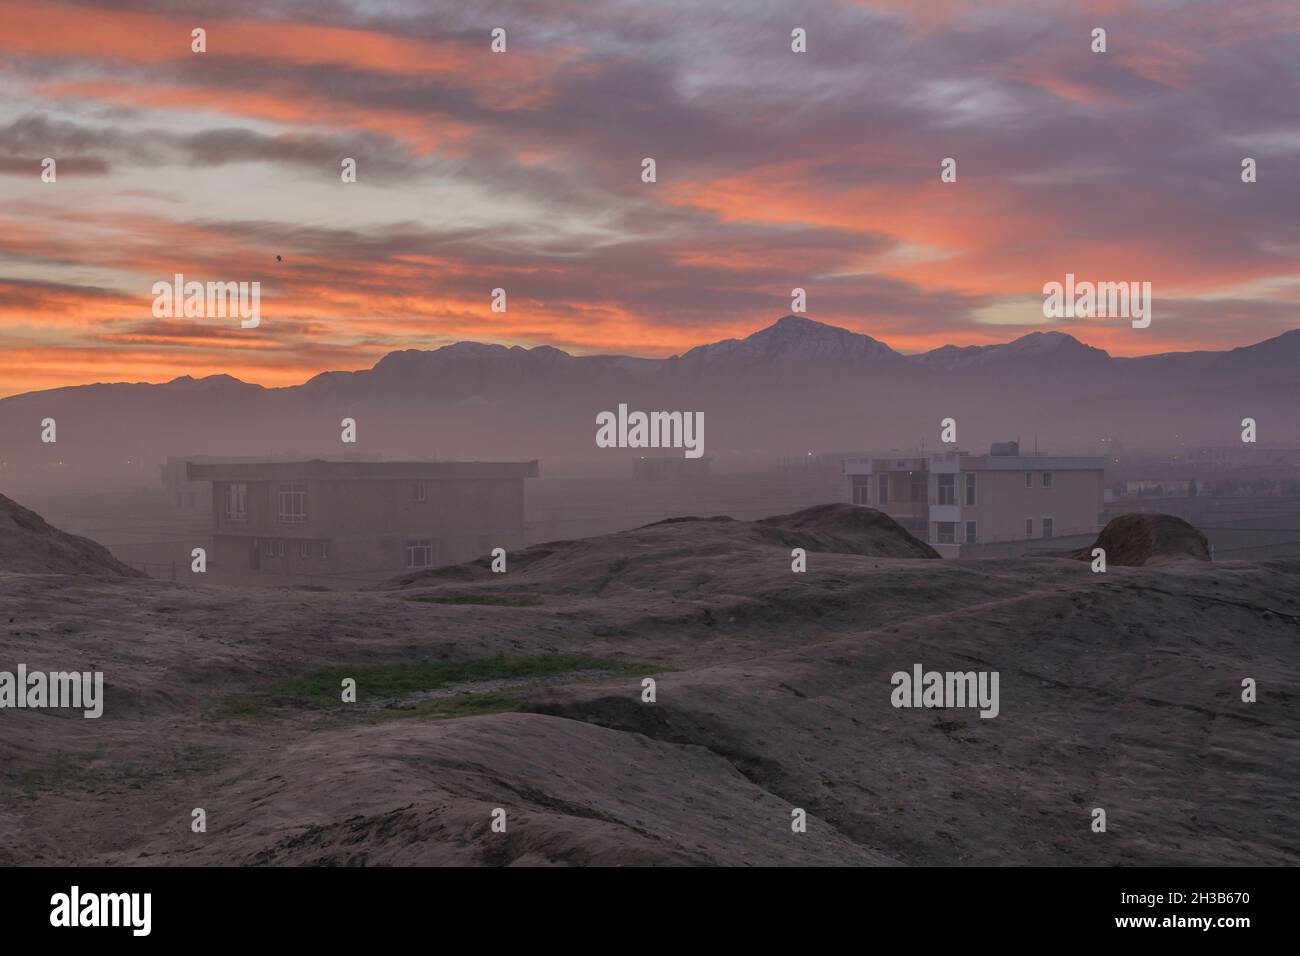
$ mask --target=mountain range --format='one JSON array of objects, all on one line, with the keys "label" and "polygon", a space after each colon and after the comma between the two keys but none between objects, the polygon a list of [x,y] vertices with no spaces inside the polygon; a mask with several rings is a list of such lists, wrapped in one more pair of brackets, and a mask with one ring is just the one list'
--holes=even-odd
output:
[{"label": "mountain range", "polygon": [[660,360],[616,355],[575,356],[547,345],[529,349],[464,341],[432,351],[409,350],[388,354],[367,371],[322,373],[300,387],[315,392],[362,382],[414,384],[436,393],[472,395],[476,390],[544,384],[551,387],[584,383],[658,380],[682,385],[699,384],[712,380],[755,378],[761,385],[767,376],[811,372],[818,375],[986,371],[1032,380],[1046,373],[1052,382],[1062,370],[1080,377],[1104,377],[1107,381],[1134,380],[1164,374],[1196,374],[1226,381],[1256,381],[1260,375],[1288,380],[1300,379],[1300,328],[1251,346],[1220,352],[1206,351],[1158,354],[1134,358],[1115,357],[1062,332],[1033,332],[1003,344],[959,347],[950,345],[909,356],[870,336],[790,314],[773,324],[743,339],[728,339],[695,347],[684,353]]},{"label": "mountain range", "polygon": [[[707,455],[773,457],[793,449],[870,450],[936,443],[940,418],[955,417],[962,448],[1035,433],[1041,447],[1095,454],[1103,437],[1164,449],[1190,444],[1225,445],[1239,443],[1242,418],[1256,418],[1262,444],[1300,444],[1300,329],[1244,348],[1120,358],[1059,332],[1034,332],[1003,344],[943,348],[908,356],[869,336],[790,314],[748,337],[709,343],[663,360],[615,355],[576,356],[549,346],[526,348],[464,341],[438,349],[393,351],[365,370],[323,372],[299,386],[268,388],[220,375],[197,379],[185,375],[164,384],[95,384],[28,393],[0,400],[0,457],[9,476],[26,467],[61,461],[86,468],[113,460],[160,461],[168,455],[377,452],[389,457],[593,459],[633,453],[594,448],[595,414],[623,403],[647,410],[702,410],[709,416]],[[341,417],[358,419],[358,445],[340,445]],[[58,443],[40,443],[40,421],[49,416],[58,422]]]}]

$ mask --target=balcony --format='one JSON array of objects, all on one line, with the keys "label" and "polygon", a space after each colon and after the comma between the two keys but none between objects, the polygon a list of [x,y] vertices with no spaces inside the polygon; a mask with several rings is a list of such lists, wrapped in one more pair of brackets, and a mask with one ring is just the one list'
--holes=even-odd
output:
[{"label": "balcony", "polygon": [[929,521],[934,522],[957,522],[961,521],[961,506],[954,504],[947,504],[943,505],[935,504],[931,504],[929,508]]}]

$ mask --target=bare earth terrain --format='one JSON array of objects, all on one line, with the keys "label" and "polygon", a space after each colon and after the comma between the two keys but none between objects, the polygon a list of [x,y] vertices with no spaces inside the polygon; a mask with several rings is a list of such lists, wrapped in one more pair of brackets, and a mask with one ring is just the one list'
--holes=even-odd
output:
[{"label": "bare earth terrain", "polygon": [[[870,509],[827,506],[764,522],[676,520],[604,537],[542,545],[511,554],[504,575],[478,563],[416,574],[358,593],[200,586],[113,575],[112,568],[68,574],[0,570],[0,670],[104,670],[105,714],[0,709],[0,864],[1294,864],[1300,860],[1300,751],[1294,689],[1300,677],[1300,560],[1247,562],[1167,561],[1095,573],[1067,556],[945,562]],[[920,663],[925,669],[1000,672],[1000,715],[982,720],[975,709],[894,709],[890,676]],[[808,572],[791,573],[793,547],[808,549]],[[357,703],[340,702],[342,678],[357,680]],[[1108,832],[1090,831],[1092,808],[1106,809]],[[791,809],[807,810],[807,833],[791,832]],[[1241,701],[1241,681],[1258,681],[1258,703]],[[642,678],[656,679],[656,702],[642,702]],[[193,809],[206,810],[207,832],[191,832]],[[507,832],[491,831],[493,809],[506,810]]]}]

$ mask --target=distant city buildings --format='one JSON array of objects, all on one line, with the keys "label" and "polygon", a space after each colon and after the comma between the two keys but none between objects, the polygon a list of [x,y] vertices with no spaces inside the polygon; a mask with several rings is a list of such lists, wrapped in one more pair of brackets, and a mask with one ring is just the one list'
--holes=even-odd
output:
[{"label": "distant city buildings", "polygon": [[1189,448],[1172,457],[1154,453],[1126,455],[1123,460],[1108,467],[1114,500],[1121,502],[1127,499],[1201,497],[1249,498],[1254,497],[1300,497],[1300,449],[1238,443],[1234,445]]},{"label": "distant city buildings", "polygon": [[1195,495],[1199,493],[1199,486],[1196,478],[1171,478],[1169,479],[1131,479],[1124,482],[1124,495],[1136,497],[1151,496],[1184,496]]},{"label": "distant city buildings", "polygon": [[1185,450],[1184,459],[1187,465],[1198,471],[1251,470],[1272,474],[1288,472],[1293,473],[1300,468],[1300,449],[1267,446],[1240,443],[1229,446],[1210,446],[1189,448]]},{"label": "distant city buildings", "polygon": [[846,458],[843,465],[845,498],[851,503],[880,509],[948,558],[976,552],[976,546],[1012,544],[1024,551],[1024,543],[1068,536],[1093,534],[1102,526],[1104,457],[1022,456],[1016,442],[995,444],[987,456],[955,451],[923,456]]}]

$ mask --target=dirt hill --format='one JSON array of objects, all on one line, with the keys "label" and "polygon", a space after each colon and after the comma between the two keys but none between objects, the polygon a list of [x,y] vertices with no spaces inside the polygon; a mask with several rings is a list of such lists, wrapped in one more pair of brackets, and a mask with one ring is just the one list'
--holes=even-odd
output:
[{"label": "dirt hill", "polygon": [[[748,523],[724,516],[671,518],[627,531],[578,540],[546,542],[508,555],[508,572],[518,572],[528,585],[584,593],[609,594],[612,588],[691,590],[691,581],[680,581],[675,573],[685,559],[710,560],[719,567],[717,572],[732,577],[729,569],[741,569],[755,562],[778,565],[788,572],[793,548],[805,548],[810,564],[816,562],[815,554],[849,554],[881,558],[938,559],[940,555],[879,510],[846,504],[828,504]],[[503,577],[490,571],[491,560],[484,558],[468,564],[401,575],[383,587],[403,587],[445,581],[501,582]],[[736,582],[743,592],[743,574]]]},{"label": "dirt hill", "polygon": [[888,515],[873,508],[837,503],[816,506],[790,514],[762,519],[755,524],[771,534],[772,541],[783,546],[802,547],[809,551],[832,552],[884,557],[941,559],[938,552],[912,535]]},{"label": "dirt hill", "polygon": [[1092,560],[1092,548],[1105,549],[1107,565],[1132,567],[1153,566],[1190,561],[1211,561],[1208,539],[1205,535],[1183,519],[1168,514],[1127,514],[1111,519],[1093,544],[1072,554],[1079,560]]},{"label": "dirt hill", "polygon": [[115,559],[106,548],[94,541],[64,532],[50,525],[38,514],[19,505],[7,497],[0,494],[0,572],[102,575],[121,577],[144,577],[142,573]]}]

